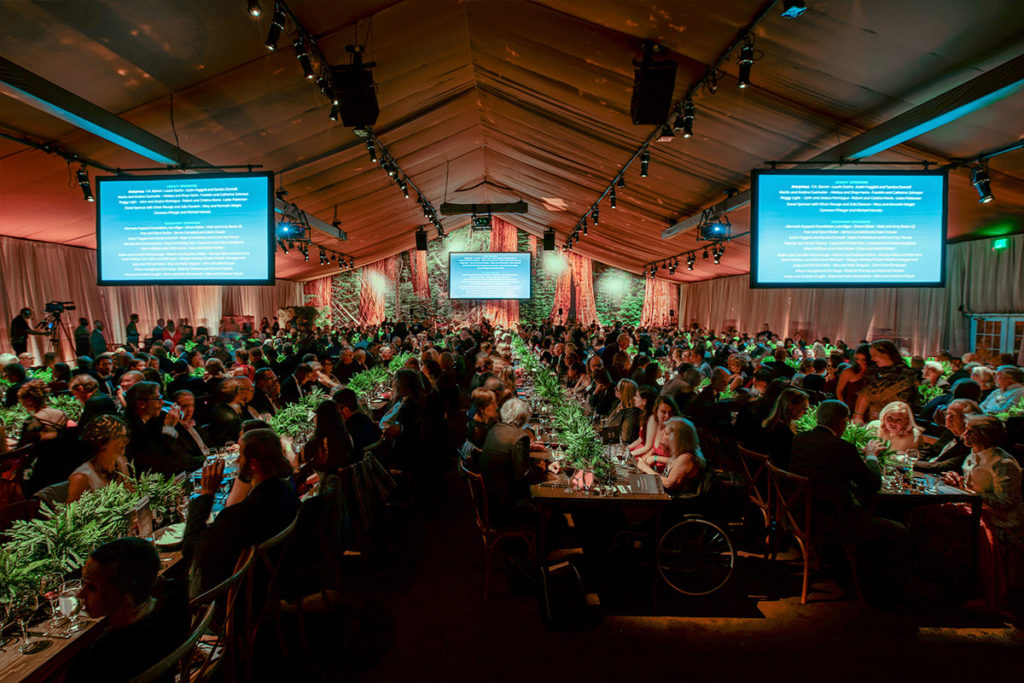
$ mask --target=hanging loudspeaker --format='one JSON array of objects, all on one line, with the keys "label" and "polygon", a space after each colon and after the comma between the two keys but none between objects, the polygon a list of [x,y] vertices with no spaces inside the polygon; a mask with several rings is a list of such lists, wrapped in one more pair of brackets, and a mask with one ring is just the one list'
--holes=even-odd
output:
[{"label": "hanging loudspeaker", "polygon": [[423,230],[418,230],[416,233],[416,249],[420,251],[428,251],[428,246],[427,233]]}]

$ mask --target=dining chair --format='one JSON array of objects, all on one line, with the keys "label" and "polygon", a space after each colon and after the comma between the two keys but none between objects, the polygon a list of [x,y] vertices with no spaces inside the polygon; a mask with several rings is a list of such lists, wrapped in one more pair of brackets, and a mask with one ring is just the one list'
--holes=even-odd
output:
[{"label": "dining chair", "polygon": [[214,639],[198,650],[203,653],[198,661],[182,660],[180,681],[202,682],[212,679],[221,665],[225,665],[225,679],[234,681],[239,668],[242,641],[239,636],[238,599],[242,592],[243,584],[251,570],[255,556],[255,548],[249,547],[240,554],[232,574],[219,584],[189,601],[188,608],[190,614],[196,615],[216,602],[223,606],[210,629]]},{"label": "dining chair", "polygon": [[[182,666],[191,661],[200,639],[205,633],[213,619],[217,607],[215,602],[211,602],[207,606],[198,623],[184,642],[160,661],[130,680],[129,683],[151,683],[162,678],[177,666]],[[182,677],[182,681],[189,680]]]},{"label": "dining chair", "polygon": [[765,528],[765,549],[764,558],[768,558],[771,548],[773,528],[773,521],[771,472],[769,468],[769,456],[749,449],[741,445],[737,445],[738,450],[745,480],[746,489],[749,502],[759,511],[763,519]]},{"label": "dining chair", "polygon": [[485,601],[489,594],[491,572],[494,552],[501,541],[510,538],[521,538],[526,541],[531,559],[536,559],[536,529],[532,526],[508,526],[496,527],[491,524],[486,489],[482,475],[470,471],[461,460],[459,464],[459,472],[467,481],[474,508],[477,527],[481,534],[484,546],[484,588],[483,597]]},{"label": "dining chair", "polygon": [[[803,570],[801,596],[801,604],[806,604],[810,585],[810,571],[812,564],[820,558],[820,549],[824,542],[815,537],[810,479],[775,467],[769,461],[767,465],[769,472],[769,482],[772,489],[772,495],[776,528],[788,530],[798,542],[803,559]],[[839,542],[846,554],[850,567],[851,575],[858,600],[863,601],[856,563],[855,546],[853,541]],[[771,558],[775,559],[777,543],[772,543]]]}]

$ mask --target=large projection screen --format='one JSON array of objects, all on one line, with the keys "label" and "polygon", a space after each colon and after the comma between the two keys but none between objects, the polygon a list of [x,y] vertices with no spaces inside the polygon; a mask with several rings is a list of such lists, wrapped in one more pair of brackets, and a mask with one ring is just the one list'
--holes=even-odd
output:
[{"label": "large projection screen", "polygon": [[851,171],[755,170],[752,174],[750,287],[755,288],[836,287],[939,287],[945,284],[945,258],[947,203],[947,175],[945,171]]},{"label": "large projection screen", "polygon": [[103,285],[225,285],[267,285],[275,282],[273,178],[271,173],[224,174],[96,177],[96,188],[98,284]]},{"label": "large projection screen", "polygon": [[449,299],[489,300],[502,299],[531,299],[531,252],[449,252]]}]

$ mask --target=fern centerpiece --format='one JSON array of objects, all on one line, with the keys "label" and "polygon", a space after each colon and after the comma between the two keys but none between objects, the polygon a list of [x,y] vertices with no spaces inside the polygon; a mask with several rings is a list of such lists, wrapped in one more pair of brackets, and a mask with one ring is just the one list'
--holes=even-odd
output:
[{"label": "fern centerpiece", "polygon": [[328,398],[324,392],[318,388],[314,388],[298,401],[279,410],[269,420],[270,426],[278,435],[291,437],[295,439],[307,438],[312,435],[315,425],[314,420],[315,409]]}]

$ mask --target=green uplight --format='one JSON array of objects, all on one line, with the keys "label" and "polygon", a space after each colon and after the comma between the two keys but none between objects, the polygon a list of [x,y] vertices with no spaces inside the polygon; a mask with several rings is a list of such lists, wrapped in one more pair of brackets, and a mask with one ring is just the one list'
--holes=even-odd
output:
[{"label": "green uplight", "polygon": [[1004,237],[993,240],[992,247],[994,251],[999,251],[1007,249],[1009,246],[1009,238]]}]

